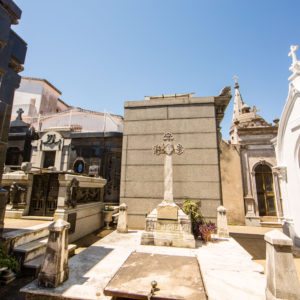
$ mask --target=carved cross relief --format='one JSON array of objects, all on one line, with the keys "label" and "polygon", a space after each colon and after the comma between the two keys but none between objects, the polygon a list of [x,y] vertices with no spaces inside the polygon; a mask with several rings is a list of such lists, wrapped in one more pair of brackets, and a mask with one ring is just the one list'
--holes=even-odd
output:
[{"label": "carved cross relief", "polygon": [[174,202],[173,197],[173,173],[172,156],[174,153],[178,155],[182,154],[184,150],[183,146],[180,144],[174,145],[173,141],[174,139],[173,135],[170,133],[165,133],[163,139],[164,143],[161,145],[157,145],[153,146],[154,154],[157,155],[165,154],[164,167],[164,201],[167,202],[172,203]]}]

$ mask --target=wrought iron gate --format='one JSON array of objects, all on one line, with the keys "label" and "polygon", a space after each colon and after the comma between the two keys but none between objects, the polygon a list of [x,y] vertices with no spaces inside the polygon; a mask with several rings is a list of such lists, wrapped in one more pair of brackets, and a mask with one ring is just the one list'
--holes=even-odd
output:
[{"label": "wrought iron gate", "polygon": [[30,205],[29,215],[38,216],[53,216],[54,213],[57,207],[57,203],[58,193],[59,187],[58,174],[39,174],[35,176],[34,174],[32,191]]}]

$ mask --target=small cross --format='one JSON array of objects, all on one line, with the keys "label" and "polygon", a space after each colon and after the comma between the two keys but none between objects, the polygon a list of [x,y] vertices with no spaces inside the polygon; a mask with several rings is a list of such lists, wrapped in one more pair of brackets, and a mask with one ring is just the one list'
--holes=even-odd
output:
[{"label": "small cross", "polygon": [[18,115],[16,119],[18,120],[22,120],[22,115],[24,112],[25,111],[21,108],[20,107],[16,113],[18,114]]}]

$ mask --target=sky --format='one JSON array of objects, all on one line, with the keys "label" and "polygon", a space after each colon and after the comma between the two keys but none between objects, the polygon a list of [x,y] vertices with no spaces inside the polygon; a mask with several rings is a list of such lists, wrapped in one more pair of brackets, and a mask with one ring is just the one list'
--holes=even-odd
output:
[{"label": "sky", "polygon": [[[123,115],[125,100],[143,100],[144,96],[193,92],[198,96],[217,96],[222,88],[230,85],[234,95],[234,74],[239,77],[240,91],[245,102],[251,106],[256,105],[260,114],[269,122],[280,116],[288,93],[288,81],[291,59],[288,55],[290,44],[300,44],[300,1],[296,0],[205,0],[109,0],[105,1],[99,0],[14,0],[23,11],[20,23],[13,28],[28,44],[25,69],[20,75],[47,79],[62,92],[62,99],[69,104],[87,109]],[[226,111],[222,126],[223,137],[227,139],[232,116],[233,97]]]}]

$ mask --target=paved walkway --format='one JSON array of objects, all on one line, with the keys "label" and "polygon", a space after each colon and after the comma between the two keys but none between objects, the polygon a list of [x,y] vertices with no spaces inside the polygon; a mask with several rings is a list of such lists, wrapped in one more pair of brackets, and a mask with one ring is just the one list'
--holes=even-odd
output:
[{"label": "paved walkway", "polygon": [[188,256],[197,257],[209,299],[219,300],[246,299],[265,299],[265,277],[262,273],[262,267],[252,261],[250,255],[232,238],[225,240],[207,244],[202,246],[199,243],[197,248],[193,249],[169,247],[147,246],[140,245],[141,231],[131,231],[127,234],[120,234],[115,231],[69,260],[70,278],[63,284],[57,288],[53,289],[39,288],[35,281],[21,290],[30,294],[31,299],[40,299],[41,296],[46,294],[54,298],[75,299],[107,300],[112,298],[104,296],[103,290],[108,283],[124,262],[133,251],[157,254],[164,254],[178,256]]}]

